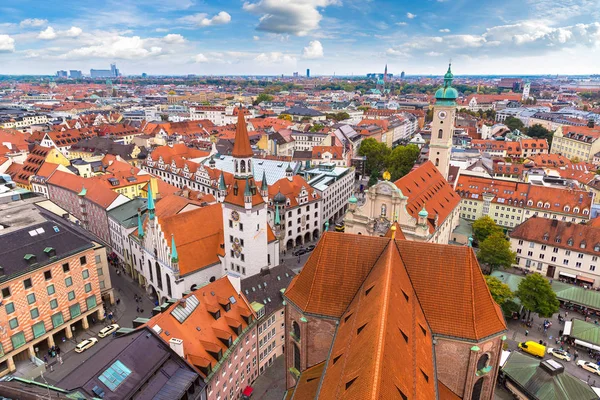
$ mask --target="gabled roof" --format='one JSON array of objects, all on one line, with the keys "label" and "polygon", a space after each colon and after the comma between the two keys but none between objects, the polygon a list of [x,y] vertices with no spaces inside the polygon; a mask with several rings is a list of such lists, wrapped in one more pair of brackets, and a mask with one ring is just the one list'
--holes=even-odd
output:
[{"label": "gabled roof", "polygon": [[[241,207],[245,207],[244,194],[247,185],[249,186],[248,190],[254,190],[254,194],[252,196],[252,206],[255,206],[264,203],[264,201],[259,192],[260,185],[255,182],[254,178],[249,178],[247,179],[234,179],[232,185],[228,189],[228,191],[224,201],[227,203],[236,205]],[[234,190],[235,185],[237,185],[237,194]]]},{"label": "gabled roof", "polygon": [[430,233],[435,232],[435,215],[438,215],[438,226],[441,225],[457,206],[460,202],[460,197],[453,189],[443,176],[430,160],[423,164],[395,182],[394,183],[408,199],[406,210],[413,217],[418,219],[418,213],[425,207],[429,214],[428,224]]},{"label": "gabled roof", "polygon": [[303,186],[307,193],[308,202],[316,201],[320,199],[320,197],[314,188],[309,185],[304,178],[298,175],[294,175],[291,181],[286,177],[280,179],[269,187],[269,199],[272,200],[280,191],[290,202],[289,207],[294,207],[298,206],[298,199]]},{"label": "gabled roof", "polygon": [[57,186],[75,193],[80,193],[84,187],[86,190],[84,197],[90,201],[106,209],[121,195],[101,185],[93,184],[93,181],[79,176],[61,171],[57,171],[48,179],[47,184]]},{"label": "gabled roof", "polygon": [[235,139],[231,155],[234,157],[243,158],[252,157],[253,153],[248,135],[247,124],[244,118],[244,113],[238,113],[238,120],[236,128]]}]

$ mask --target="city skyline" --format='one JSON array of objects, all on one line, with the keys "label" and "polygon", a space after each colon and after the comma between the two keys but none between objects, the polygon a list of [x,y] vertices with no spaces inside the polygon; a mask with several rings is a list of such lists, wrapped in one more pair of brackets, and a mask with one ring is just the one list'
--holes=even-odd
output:
[{"label": "city skyline", "polygon": [[319,0],[285,1],[278,0],[214,1],[173,0],[164,2],[150,1],[138,6],[132,2],[111,0],[104,5],[79,5],[64,7],[36,1],[24,2],[9,0],[3,3],[0,21],[0,60],[3,64],[2,72],[8,74],[51,74],[57,70],[77,69],[85,71],[117,61],[124,75],[142,73],[172,75],[190,74],[207,75],[287,75],[310,68],[314,75],[360,75],[380,70],[387,62],[390,72],[426,75],[439,73],[440,65],[452,59],[459,74],[593,74],[600,60],[600,13],[589,0],[572,0],[558,4],[544,0],[510,1],[496,6],[487,2],[437,0],[418,4],[380,0],[361,2],[354,0]]}]

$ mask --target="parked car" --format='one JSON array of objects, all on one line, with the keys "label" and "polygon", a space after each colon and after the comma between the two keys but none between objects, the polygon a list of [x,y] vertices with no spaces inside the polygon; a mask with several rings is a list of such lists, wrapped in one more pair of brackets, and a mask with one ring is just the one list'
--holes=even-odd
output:
[{"label": "parked car", "polygon": [[590,372],[595,374],[600,375],[600,368],[597,364],[590,362],[582,360],[578,360],[576,365]]},{"label": "parked car", "polygon": [[304,248],[300,248],[295,250],[291,253],[295,256],[299,256],[304,254],[308,251]]},{"label": "parked car", "polygon": [[548,348],[548,353],[557,358],[563,360],[567,361],[571,361],[572,357],[572,355],[565,351],[560,349]]},{"label": "parked car", "polygon": [[118,324],[111,324],[102,329],[98,334],[99,338],[103,338],[117,331],[120,327]]},{"label": "parked car", "polygon": [[98,341],[98,340],[99,339],[91,337],[93,338],[86,339],[79,343],[75,348],[75,352],[80,353],[90,348],[95,345]]},{"label": "parked car", "polygon": [[314,250],[315,246],[316,245],[310,245],[308,246],[307,247],[307,251],[309,252]]}]

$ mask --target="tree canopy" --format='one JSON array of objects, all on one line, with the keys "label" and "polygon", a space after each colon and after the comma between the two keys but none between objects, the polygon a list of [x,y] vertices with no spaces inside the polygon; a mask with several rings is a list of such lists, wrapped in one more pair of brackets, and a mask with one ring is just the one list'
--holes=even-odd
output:
[{"label": "tree canopy", "polygon": [[559,301],[549,282],[542,275],[535,273],[529,275],[520,282],[516,295],[521,301],[522,306],[530,312],[536,312],[541,317],[549,318],[550,317],[559,310]]},{"label": "tree canopy", "polygon": [[504,124],[513,132],[516,128],[517,129],[522,132],[524,132],[523,131],[525,127],[524,123],[519,119],[514,117],[509,117],[505,119]]},{"label": "tree canopy", "polygon": [[474,239],[479,243],[483,242],[487,237],[494,233],[502,233],[502,228],[498,226],[494,220],[490,217],[486,215],[487,216],[483,216],[475,221],[472,226],[473,230]]},{"label": "tree canopy", "polygon": [[547,139],[549,146],[552,142],[553,136],[553,134],[551,131],[539,124],[535,124],[530,127],[526,129],[526,134],[534,138]]},{"label": "tree canopy", "polygon": [[491,272],[496,269],[509,267],[516,262],[516,253],[511,250],[510,243],[502,232],[494,232],[479,244],[479,250],[477,253],[477,257],[480,262],[489,265]]},{"label": "tree canopy", "polygon": [[491,276],[485,276],[486,282],[493,298],[497,303],[501,306],[506,302],[513,299],[515,295],[510,289],[509,286],[501,282],[498,278]]},{"label": "tree canopy", "polygon": [[288,121],[292,121],[292,116],[288,114],[280,114],[278,117],[278,119],[286,120]]},{"label": "tree canopy", "polygon": [[332,119],[339,122],[350,118],[350,115],[346,112],[337,112],[339,113],[335,113],[327,114],[326,117],[328,119]]},{"label": "tree canopy", "polygon": [[257,97],[253,102],[253,105],[257,105],[263,102],[268,102],[272,101],[274,97],[273,96],[266,93],[260,93]]},{"label": "tree canopy", "polygon": [[376,179],[370,180],[369,186],[376,183],[379,176],[386,170],[390,172],[392,181],[396,180],[407,174],[413,167],[420,153],[419,147],[415,145],[397,146],[392,150],[384,143],[379,142],[373,138],[367,138],[361,142],[359,150],[359,155],[366,157],[366,164],[365,168],[366,174]]}]

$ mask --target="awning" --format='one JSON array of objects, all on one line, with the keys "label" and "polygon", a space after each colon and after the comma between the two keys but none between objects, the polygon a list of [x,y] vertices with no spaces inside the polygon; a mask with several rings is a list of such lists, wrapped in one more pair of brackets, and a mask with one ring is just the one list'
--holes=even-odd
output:
[{"label": "awning", "polygon": [[571,278],[572,278],[576,279],[577,277],[577,276],[572,274],[566,273],[561,271],[560,273],[559,271],[559,275],[564,276]]},{"label": "awning", "polygon": [[563,331],[563,335],[570,335],[571,333],[572,326],[573,322],[571,321],[565,321],[564,329]]},{"label": "awning", "polygon": [[242,394],[246,396],[251,396],[253,392],[253,388],[251,386],[247,386],[243,391]]},{"label": "awning", "polygon": [[580,340],[576,339],[574,343],[584,347],[596,350],[596,351],[600,351],[600,346],[597,346]]},{"label": "awning", "polygon": [[576,279],[580,281],[586,282],[592,284],[593,284],[595,280],[594,279],[579,275],[577,275]]}]

